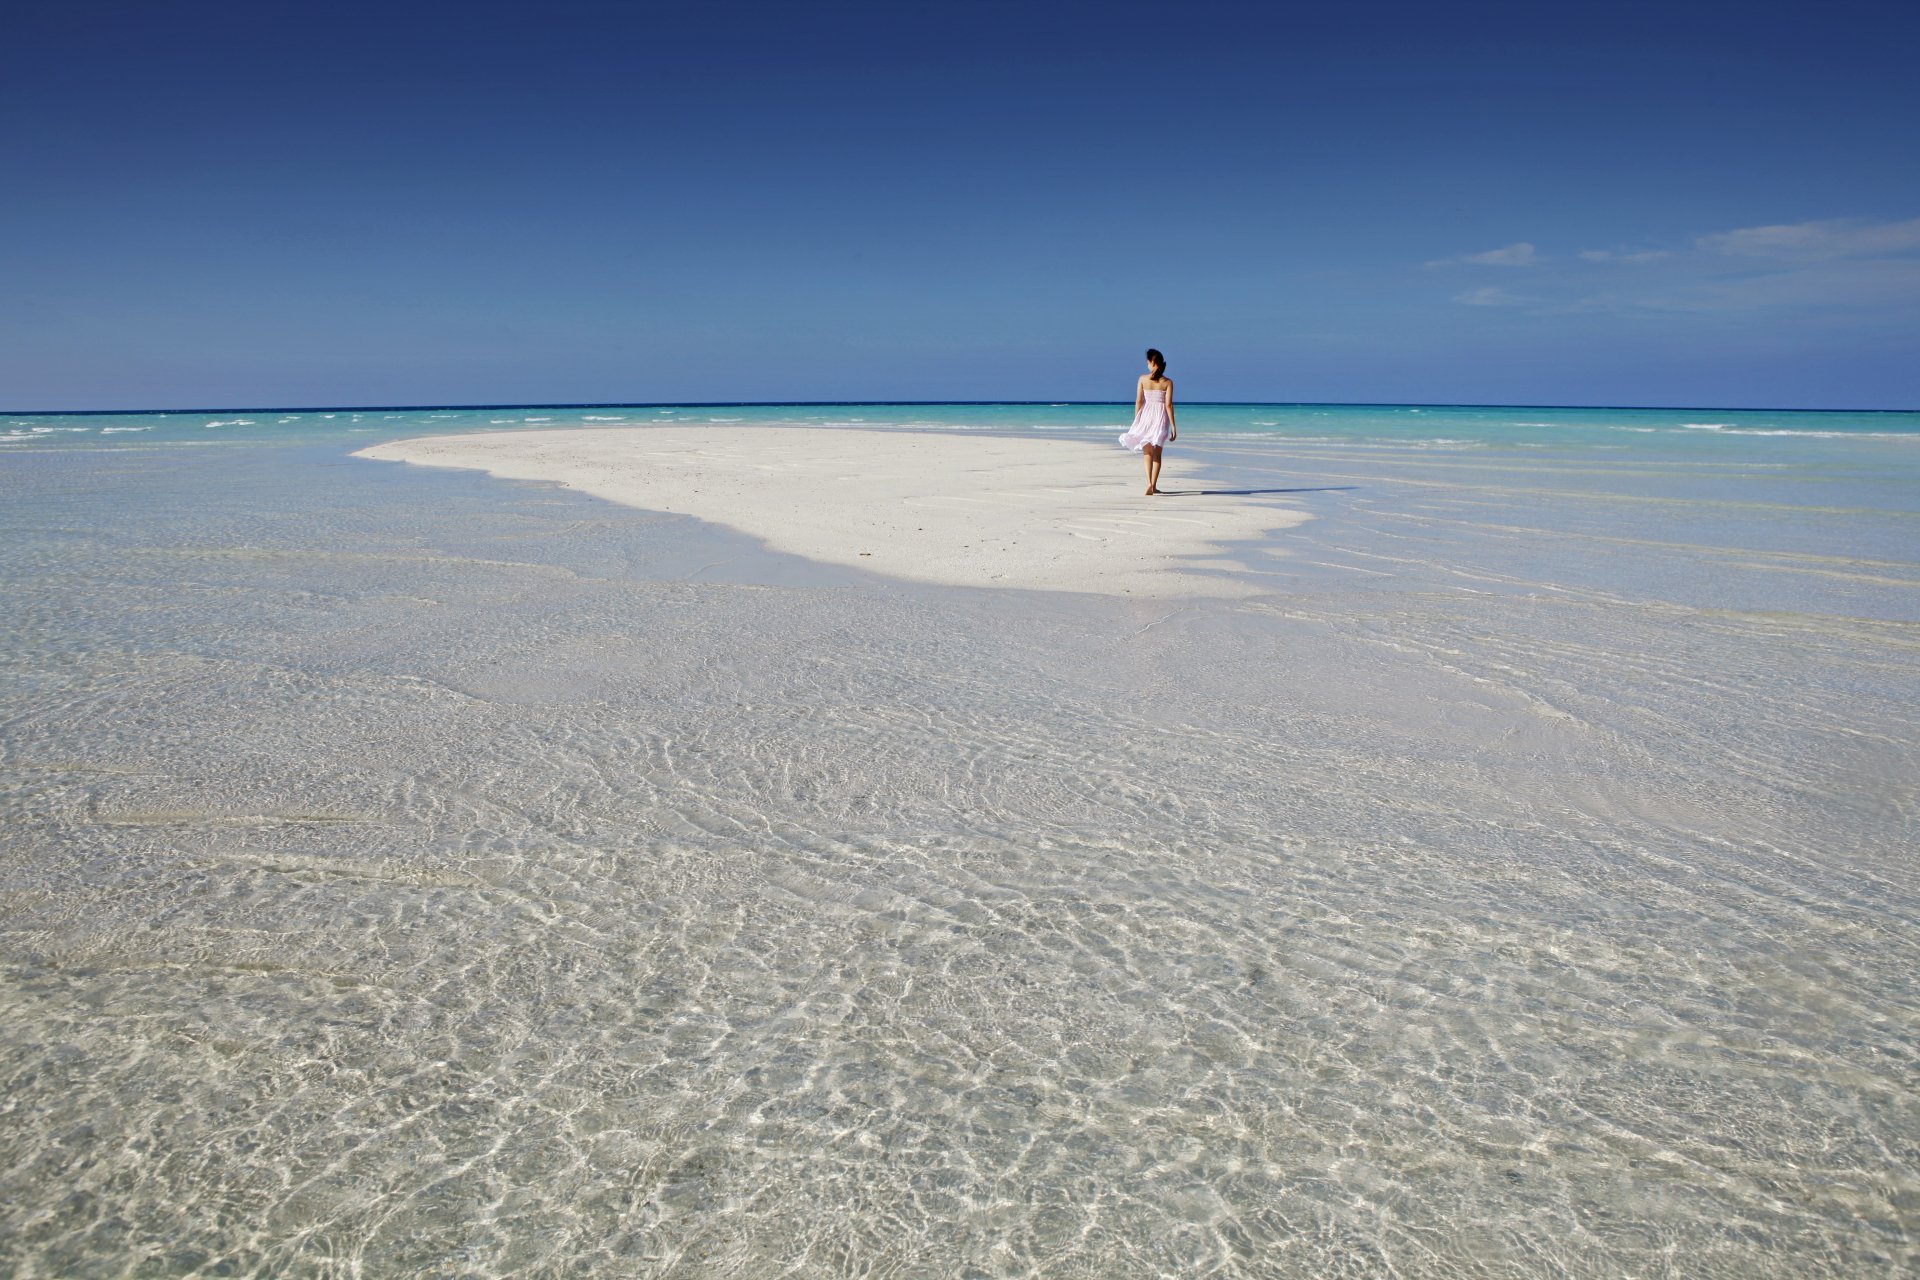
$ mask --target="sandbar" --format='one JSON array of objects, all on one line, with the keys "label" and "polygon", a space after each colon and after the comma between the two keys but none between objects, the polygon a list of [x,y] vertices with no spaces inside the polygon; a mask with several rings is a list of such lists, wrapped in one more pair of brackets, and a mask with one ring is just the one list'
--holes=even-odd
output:
[{"label": "sandbar", "polygon": [[358,457],[484,471],[501,478],[553,482],[600,498],[646,509],[688,515],[748,534],[779,551],[915,582],[1156,597],[1249,595],[1260,588],[1240,575],[1229,544],[1260,540],[1311,518],[1282,496],[1233,492],[1230,485],[1202,485],[1183,475],[1179,450],[1169,450],[1163,497],[1146,498],[1139,456],[1098,441],[861,429],[703,426],[539,430],[425,437],[385,443],[357,452]]}]

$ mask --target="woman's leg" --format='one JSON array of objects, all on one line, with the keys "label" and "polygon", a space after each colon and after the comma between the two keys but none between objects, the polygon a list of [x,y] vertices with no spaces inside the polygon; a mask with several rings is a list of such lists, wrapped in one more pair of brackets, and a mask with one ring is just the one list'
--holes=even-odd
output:
[{"label": "woman's leg", "polygon": [[1149,446],[1144,447],[1148,483],[1146,493],[1150,495],[1157,493],[1157,483],[1160,471],[1162,450],[1160,446]]}]

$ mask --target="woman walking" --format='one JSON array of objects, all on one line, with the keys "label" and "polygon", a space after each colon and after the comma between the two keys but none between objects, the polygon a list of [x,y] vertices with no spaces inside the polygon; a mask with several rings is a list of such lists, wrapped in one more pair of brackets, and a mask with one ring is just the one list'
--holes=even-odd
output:
[{"label": "woman walking", "polygon": [[1157,494],[1163,447],[1177,438],[1172,399],[1173,385],[1165,375],[1165,359],[1157,349],[1148,349],[1145,354],[1150,371],[1138,379],[1136,387],[1136,412],[1132,427],[1118,439],[1123,447],[1144,452],[1147,482],[1145,494],[1151,496]]}]

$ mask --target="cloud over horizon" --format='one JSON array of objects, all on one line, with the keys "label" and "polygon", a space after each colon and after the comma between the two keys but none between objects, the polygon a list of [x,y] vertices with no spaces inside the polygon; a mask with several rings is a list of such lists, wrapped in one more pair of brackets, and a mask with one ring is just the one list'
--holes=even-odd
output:
[{"label": "cloud over horizon", "polygon": [[1633,264],[1642,264],[1663,260],[1673,255],[1669,250],[1614,251],[1608,250],[1584,250],[1577,255],[1580,259],[1590,262],[1617,262]]},{"label": "cloud over horizon", "polygon": [[1430,261],[1425,265],[1535,266],[1527,278],[1534,287],[1523,297],[1491,285],[1452,293],[1455,304],[1478,307],[1525,307],[1540,315],[1586,312],[1750,312],[1802,308],[1844,321],[1849,312],[1864,324],[1920,308],[1920,219],[1882,220],[1855,217],[1742,227],[1692,236],[1682,248],[1585,249],[1559,258],[1541,254],[1532,242],[1519,242],[1501,249]]},{"label": "cloud over horizon", "polygon": [[1481,287],[1464,291],[1453,296],[1454,300],[1465,305],[1476,306],[1512,306],[1525,305],[1529,300],[1513,294],[1506,290],[1495,287]]},{"label": "cloud over horizon", "polygon": [[1823,260],[1845,257],[1865,257],[1897,254],[1920,250],[1920,217],[1903,221],[1876,222],[1864,219],[1829,219],[1790,224],[1751,227],[1697,237],[1695,243],[1701,249],[1722,254],[1792,260]]},{"label": "cloud over horizon", "polygon": [[1426,265],[1430,268],[1463,264],[1474,265],[1521,266],[1535,265],[1540,260],[1535,245],[1529,242],[1517,242],[1503,247],[1476,253],[1459,254],[1453,257],[1429,261]]}]

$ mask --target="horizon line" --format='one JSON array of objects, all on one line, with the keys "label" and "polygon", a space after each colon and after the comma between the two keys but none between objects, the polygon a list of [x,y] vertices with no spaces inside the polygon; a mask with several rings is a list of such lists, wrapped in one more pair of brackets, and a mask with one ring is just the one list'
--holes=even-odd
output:
[{"label": "horizon line", "polygon": [[[6,416],[85,416],[256,413],[491,411],[534,409],[639,408],[694,408],[1008,406],[1070,407],[1123,405],[1125,400],[882,400],[645,401],[374,405],[240,406],[97,409],[0,410]],[[1228,401],[1182,400],[1188,406],[1229,407],[1518,409],[1603,410],[1637,411],[1912,414],[1920,408],[1821,408],[1718,405],[1554,404],[1533,402],[1303,401]]]}]

